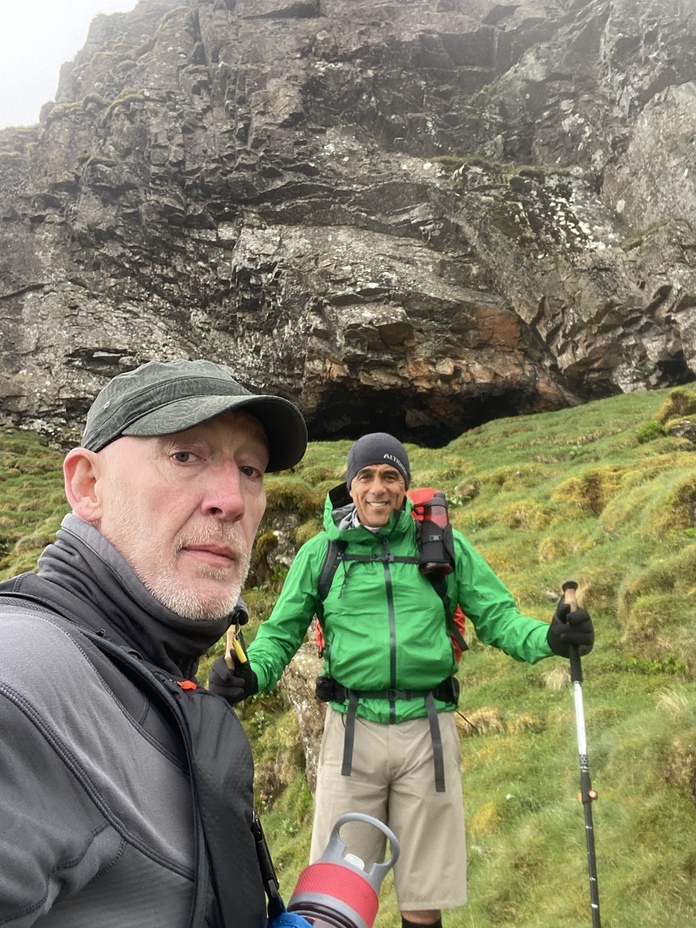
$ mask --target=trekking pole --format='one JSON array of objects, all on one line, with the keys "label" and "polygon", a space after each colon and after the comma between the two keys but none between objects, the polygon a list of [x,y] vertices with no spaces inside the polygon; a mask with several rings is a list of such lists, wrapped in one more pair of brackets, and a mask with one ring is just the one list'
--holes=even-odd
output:
[{"label": "trekking pole", "polygon": [[[580,767],[580,793],[579,798],[583,805],[584,812],[592,918],[593,928],[601,928],[593,823],[592,804],[597,798],[597,793],[592,789],[587,750],[582,689],[582,669],[578,646],[569,645],[571,679],[573,683],[578,747]],[[578,585],[575,581],[567,581],[563,585],[564,600],[572,612],[578,608],[576,593]]]}]

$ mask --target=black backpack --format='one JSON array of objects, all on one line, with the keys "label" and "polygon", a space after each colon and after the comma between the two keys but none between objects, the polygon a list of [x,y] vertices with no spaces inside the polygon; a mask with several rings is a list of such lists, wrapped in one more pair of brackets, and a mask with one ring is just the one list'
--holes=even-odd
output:
[{"label": "black backpack", "polygon": [[[57,613],[50,603],[35,596],[14,592],[0,593],[0,601],[22,607],[19,611],[45,611],[62,622],[70,634],[84,636],[115,665],[175,722],[185,748],[194,801],[194,826],[197,832],[196,846],[205,850],[197,855],[195,897],[189,928],[220,928],[220,926],[258,928],[266,924],[264,893],[268,898],[268,913],[271,918],[284,911],[276,876],[260,822],[244,797],[231,795],[235,791],[224,786],[231,766],[219,749],[222,726],[229,727],[228,712],[237,717],[226,703],[192,681],[177,681],[160,668],[142,659],[135,651],[119,645]],[[208,896],[197,889],[212,881],[222,919],[211,924],[207,916]],[[217,714],[206,713],[206,725],[200,724],[201,700],[209,697],[220,710]],[[240,821],[247,821],[248,831],[239,828]],[[220,803],[220,795],[225,795],[228,802]],[[235,722],[241,732],[241,723]],[[214,725],[216,717],[220,727]]]}]

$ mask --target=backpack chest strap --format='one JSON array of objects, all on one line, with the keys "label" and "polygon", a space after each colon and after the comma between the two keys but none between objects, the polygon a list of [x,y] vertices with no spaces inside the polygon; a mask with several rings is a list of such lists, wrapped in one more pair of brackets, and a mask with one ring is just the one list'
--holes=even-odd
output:
[{"label": "backpack chest strap", "polygon": [[354,561],[366,563],[376,562],[387,563],[407,563],[418,564],[419,560],[417,556],[395,555],[389,552],[385,552],[366,554],[354,554],[343,551],[339,551],[337,557],[337,563],[344,561]]}]

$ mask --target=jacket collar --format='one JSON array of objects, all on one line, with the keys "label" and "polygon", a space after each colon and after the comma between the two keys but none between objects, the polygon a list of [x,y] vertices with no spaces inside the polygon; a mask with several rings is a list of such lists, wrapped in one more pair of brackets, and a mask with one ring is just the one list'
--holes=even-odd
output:
[{"label": "jacket collar", "polygon": [[236,612],[219,620],[202,621],[187,619],[169,610],[150,594],[121,555],[96,528],[71,514],[65,517],[54,543],[48,546],[39,558],[37,574],[26,574],[19,578],[13,589],[41,598],[68,619],[105,635],[117,643],[132,648],[148,661],[174,674],[190,677],[195,674],[199,658],[218,640],[237,617]]}]

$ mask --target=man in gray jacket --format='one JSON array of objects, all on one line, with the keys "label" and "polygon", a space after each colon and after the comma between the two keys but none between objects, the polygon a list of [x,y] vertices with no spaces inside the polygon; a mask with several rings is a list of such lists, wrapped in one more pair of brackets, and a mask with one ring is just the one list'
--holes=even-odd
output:
[{"label": "man in gray jacket", "polygon": [[238,384],[227,369],[203,360],[148,364],[115,378],[101,391],[89,413],[81,446],[68,452],[64,466],[66,495],[73,510],[39,560],[38,570],[0,585],[0,922],[16,928],[38,924],[47,928],[262,928],[266,921],[263,885],[253,832],[252,764],[249,746],[235,714],[224,700],[196,685],[198,658],[234,623],[247,619],[239,595],[248,570],[251,546],[265,507],[263,473],[292,467],[303,456],[307,439],[305,421],[293,404],[279,397],[253,395]]}]

